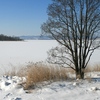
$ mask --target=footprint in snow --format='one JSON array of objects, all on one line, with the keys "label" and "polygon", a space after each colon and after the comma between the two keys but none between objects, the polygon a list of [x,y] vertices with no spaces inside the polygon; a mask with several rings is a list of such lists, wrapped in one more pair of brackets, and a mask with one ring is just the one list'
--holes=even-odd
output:
[{"label": "footprint in snow", "polygon": [[6,94],[6,96],[4,98],[4,99],[9,97],[13,94],[11,93],[10,93]]},{"label": "footprint in snow", "polygon": [[16,97],[18,98],[13,98],[10,100],[21,100],[23,99]]}]

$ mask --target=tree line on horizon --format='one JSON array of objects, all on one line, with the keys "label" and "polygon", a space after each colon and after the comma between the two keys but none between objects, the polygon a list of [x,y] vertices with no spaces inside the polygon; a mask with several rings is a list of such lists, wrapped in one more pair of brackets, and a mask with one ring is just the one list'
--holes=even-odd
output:
[{"label": "tree line on horizon", "polygon": [[1,34],[0,35],[0,41],[21,41],[23,40],[18,37],[13,36],[9,36]]}]

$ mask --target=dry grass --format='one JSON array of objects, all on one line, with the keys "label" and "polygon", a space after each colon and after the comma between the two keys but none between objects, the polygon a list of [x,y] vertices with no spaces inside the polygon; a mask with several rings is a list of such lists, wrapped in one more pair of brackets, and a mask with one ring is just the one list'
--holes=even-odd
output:
[{"label": "dry grass", "polygon": [[85,73],[90,72],[100,72],[100,64],[96,64],[92,66],[90,65],[89,64],[85,70]]},{"label": "dry grass", "polygon": [[[100,64],[97,64],[93,65],[92,66],[90,65],[89,64],[85,70],[85,79],[87,79],[90,83],[91,81],[93,72],[100,72]],[[92,72],[92,73],[91,74],[91,72]]]},{"label": "dry grass", "polygon": [[25,67],[18,68],[13,66],[13,68],[12,66],[9,70],[5,70],[3,75],[11,76],[15,76],[24,77],[26,74]]},{"label": "dry grass", "polygon": [[26,77],[27,81],[25,87],[27,89],[31,87],[37,85],[35,84],[40,83],[44,81],[52,81],[65,80],[68,78],[67,74],[67,70],[65,68],[53,67],[51,66],[47,67],[49,66],[44,64],[38,63],[40,64],[34,64],[28,65],[27,69],[27,73]]},{"label": "dry grass", "polygon": [[[75,75],[75,74],[74,70],[67,68],[60,67],[56,66],[56,67],[51,65],[47,65],[42,63],[31,63],[33,64],[29,64],[26,69],[25,72],[26,70],[26,77],[27,81],[25,85],[25,89],[27,89],[31,88],[35,86],[39,83],[46,81],[53,82],[53,81],[66,80],[68,78],[72,78],[73,76],[71,75]],[[85,73],[90,72],[95,72],[100,71],[100,67],[99,64],[97,65],[93,65],[93,68],[92,66],[88,66],[85,71]],[[91,76],[89,76],[85,74],[87,76],[85,76],[88,81],[91,81]]]},{"label": "dry grass", "polygon": [[[17,71],[15,67],[12,67],[12,70],[5,73],[7,74],[4,75],[17,76],[15,75],[19,76],[24,77],[22,76],[26,77],[26,83],[24,85],[24,89],[28,89],[32,88],[38,84],[39,83],[41,83],[45,81],[51,82],[56,81],[63,80],[67,80],[67,78],[72,78],[73,76],[71,75],[74,75],[75,78],[75,74],[74,70],[67,68],[60,67],[56,66],[56,67],[54,66],[41,63],[29,63],[27,66],[18,70]],[[100,71],[100,66],[98,65],[100,64],[96,65],[92,67],[93,66],[88,66],[85,70],[85,76],[90,82],[91,78],[91,77],[87,75],[88,72],[92,72],[96,71],[94,72]]]},{"label": "dry grass", "polygon": [[69,67],[68,69],[66,68],[61,67],[57,66],[56,67],[52,65],[50,65],[44,64],[40,62],[41,63],[30,63],[25,67],[23,69],[23,67],[20,69],[15,69],[17,68],[13,66],[10,71],[5,71],[5,75],[11,76],[15,76],[26,77],[26,83],[24,85],[24,89],[28,89],[33,87],[37,85],[39,83],[41,83],[45,81],[52,83],[51,82],[55,81],[68,80],[66,79],[71,77],[69,76],[75,72],[71,69]]}]

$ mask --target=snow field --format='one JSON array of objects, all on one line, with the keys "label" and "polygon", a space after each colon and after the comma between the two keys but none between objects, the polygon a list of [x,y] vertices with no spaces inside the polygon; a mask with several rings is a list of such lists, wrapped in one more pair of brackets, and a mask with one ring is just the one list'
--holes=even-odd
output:
[{"label": "snow field", "polygon": [[[26,81],[25,77],[11,76],[1,76],[0,79],[0,100],[84,100],[100,100],[100,75],[99,71],[97,74],[96,72],[94,73],[91,72],[91,77],[94,79],[90,81],[84,80],[85,81],[79,80],[75,80],[71,81],[67,80],[63,82],[54,82],[54,83],[42,86],[39,88],[37,88],[29,91],[31,92],[29,93],[28,94],[26,90],[24,90],[22,83]],[[52,40],[33,40],[31,41],[26,41],[8,42],[0,42],[0,74],[2,74],[6,71],[8,71],[14,67],[18,68],[22,67],[30,62],[34,62],[43,61],[47,58],[47,51],[53,47],[57,46],[58,44],[56,41]],[[100,49],[97,49],[92,56],[91,61],[90,59],[90,64],[94,65],[100,62]]]},{"label": "snow field", "polygon": [[19,84],[24,81],[24,82],[26,81],[24,77],[22,78],[21,78],[17,76],[9,77],[11,76],[3,76],[2,78],[1,76],[0,83],[0,100],[84,100],[82,99],[87,100],[100,100],[100,82],[97,82],[93,81],[89,82],[86,80],[76,80],[70,81],[66,80],[68,81],[59,82],[55,82],[48,85],[40,86],[42,87],[37,89],[31,90],[31,92],[30,93],[26,93],[26,90],[23,89],[22,85]]},{"label": "snow field", "polygon": [[[6,71],[10,70],[15,67],[15,69],[19,67],[22,67],[26,65],[30,62],[37,62],[41,61],[45,62],[47,57],[47,52],[52,48],[57,46],[59,44],[54,40],[28,40],[24,41],[16,41],[18,42],[14,41],[13,42],[11,41],[12,42],[8,41],[0,41],[0,74],[5,72]],[[100,62],[100,49],[97,49],[93,54],[89,63],[91,65],[99,64]]]}]

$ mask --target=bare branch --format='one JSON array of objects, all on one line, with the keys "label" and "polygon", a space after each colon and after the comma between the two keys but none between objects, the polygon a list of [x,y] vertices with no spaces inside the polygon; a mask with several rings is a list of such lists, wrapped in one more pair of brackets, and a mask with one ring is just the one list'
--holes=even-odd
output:
[{"label": "bare branch", "polygon": [[[47,22],[42,25],[41,27],[44,33],[50,35],[58,42],[63,46],[60,48],[67,49],[61,51],[58,49],[56,49],[56,55],[54,56],[51,54],[52,56],[48,55],[51,57],[55,57],[54,58],[55,63],[61,64],[62,66],[65,65],[71,67],[72,67],[72,69],[75,69],[76,75],[76,77],[79,73],[81,79],[82,77],[83,79],[84,74],[83,76],[84,71],[83,71],[87,65],[95,49],[99,48],[100,46],[100,42],[98,42],[95,46],[93,45],[96,41],[97,40],[99,35],[96,34],[99,33],[100,33],[100,0],[53,0],[53,2],[48,8],[48,18]],[[76,67],[74,68],[70,65],[70,63],[74,65]],[[52,59],[50,57],[51,61],[52,63]],[[66,48],[63,48],[64,47]]]}]

